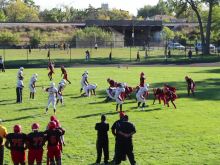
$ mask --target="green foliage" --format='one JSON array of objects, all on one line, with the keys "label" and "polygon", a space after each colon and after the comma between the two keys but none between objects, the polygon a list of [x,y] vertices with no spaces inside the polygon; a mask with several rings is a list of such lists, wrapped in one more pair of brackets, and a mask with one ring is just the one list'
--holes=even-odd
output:
[{"label": "green foliage", "polygon": [[163,30],[162,34],[163,36],[162,37],[166,40],[172,40],[173,39],[175,35],[174,32],[167,27],[164,27]]},{"label": "green foliage", "polygon": [[8,21],[15,22],[28,22],[39,21],[38,15],[38,11],[35,9],[30,7],[26,4],[20,0],[16,0],[18,1],[11,2],[6,8],[6,12],[8,19]]},{"label": "green foliage", "polygon": [[14,44],[18,42],[18,35],[12,33],[8,31],[4,31],[0,32],[0,42],[2,45],[7,44]]},{"label": "green foliage", "polygon": [[40,31],[33,31],[35,32],[31,35],[30,39],[30,43],[31,47],[35,47],[33,48],[38,47],[39,43],[40,45],[42,40],[43,39],[41,34]]},{"label": "green foliage", "polygon": [[5,22],[7,19],[7,17],[2,9],[0,9],[0,20],[1,22]]}]

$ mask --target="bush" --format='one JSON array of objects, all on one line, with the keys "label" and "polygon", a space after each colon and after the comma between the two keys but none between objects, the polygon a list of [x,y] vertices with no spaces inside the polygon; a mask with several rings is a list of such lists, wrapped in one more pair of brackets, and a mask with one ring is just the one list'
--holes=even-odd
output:
[{"label": "bush", "polygon": [[13,32],[8,31],[4,31],[0,33],[0,43],[3,45],[9,45],[16,44],[18,41],[18,35],[11,33]]}]

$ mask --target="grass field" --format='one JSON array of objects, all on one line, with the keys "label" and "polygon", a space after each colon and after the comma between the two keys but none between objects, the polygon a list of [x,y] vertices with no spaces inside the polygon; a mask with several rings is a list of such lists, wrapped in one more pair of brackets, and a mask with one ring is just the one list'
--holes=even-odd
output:
[{"label": "grass field", "polygon": [[[180,98],[176,100],[177,110],[172,107],[168,108],[158,104],[152,106],[152,91],[148,103],[149,107],[142,111],[136,108],[137,105],[135,100],[126,100],[123,108],[130,117],[130,121],[136,125],[137,132],[134,136],[134,151],[137,162],[140,165],[156,164],[157,165],[199,165],[203,164],[214,165],[220,164],[219,154],[220,154],[220,88],[219,68],[211,67],[138,67],[123,68],[102,67],[98,68],[87,68],[89,71],[89,82],[98,84],[97,96],[89,98],[81,98],[79,92],[81,75],[86,68],[68,68],[70,79],[73,83],[67,86],[64,92],[65,106],[58,105],[57,112],[57,116],[66,131],[65,139],[66,143],[63,154],[63,165],[88,165],[94,163],[96,158],[96,151],[95,147],[96,139],[96,132],[94,128],[95,123],[100,121],[100,114],[106,114],[108,122],[112,125],[114,121],[118,119],[118,115],[115,111],[115,103],[102,103],[106,96],[105,91],[108,85],[105,78],[110,77],[118,81],[126,82],[131,86],[135,87],[139,82],[139,74],[142,70],[146,73],[148,82],[151,88],[156,87],[161,87],[164,83],[168,83],[177,87],[177,93]],[[24,104],[15,104],[15,87],[17,70],[6,70],[6,73],[0,73],[0,87],[1,91],[0,96],[0,118],[4,120],[3,125],[5,125],[10,133],[14,124],[21,124],[25,133],[30,132],[30,127],[33,122],[39,122],[41,126],[41,131],[45,129],[50,117],[53,113],[51,108],[46,116],[44,113],[47,100],[47,94],[42,91],[41,86],[45,86],[49,85],[46,69],[24,69],[25,77]],[[37,92],[36,100],[28,100],[29,91],[28,88],[29,79],[33,73],[38,73]],[[186,92],[184,78],[187,74],[196,81],[197,86],[196,97],[187,97]],[[110,145],[110,158],[113,158],[114,144],[114,138],[109,131]],[[12,165],[9,155],[9,151],[6,149],[5,164]],[[56,68],[55,82],[58,83],[61,79],[60,74],[60,70]],[[122,164],[127,165],[128,161]]]},{"label": "grass field", "polygon": [[[187,57],[184,50],[171,50],[172,56],[165,61],[164,54],[164,48],[153,48],[148,51],[148,56],[149,57],[145,58],[145,51],[140,51],[140,55],[141,61],[139,62],[136,61],[137,51],[142,49],[139,47],[135,47],[133,48],[112,48],[112,61],[109,61],[109,54],[111,50],[110,48],[99,48],[97,51],[93,49],[88,48],[91,53],[91,58],[89,62],[85,61],[85,54],[86,48],[72,49],[67,51],[56,49],[51,49],[51,60],[55,61],[56,65],[65,64],[66,66],[70,66],[82,64],[122,64],[126,63],[135,64],[170,64],[168,63],[177,64],[197,63],[208,62],[216,62],[220,61],[220,57],[217,54],[215,55],[204,56],[196,55],[194,51],[193,57],[190,61]],[[31,53],[28,53],[28,50],[24,49],[0,49],[0,55],[3,55],[5,59],[5,64],[6,68],[15,68],[21,65],[25,67],[33,68],[44,67],[48,64],[48,60],[47,56],[48,50],[42,49],[41,50],[37,49],[33,49]]]}]

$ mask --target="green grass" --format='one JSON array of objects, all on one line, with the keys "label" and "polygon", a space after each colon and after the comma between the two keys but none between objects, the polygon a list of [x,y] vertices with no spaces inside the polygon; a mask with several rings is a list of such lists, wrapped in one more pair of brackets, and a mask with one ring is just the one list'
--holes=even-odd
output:
[{"label": "green grass", "polygon": [[[58,105],[57,110],[57,116],[61,123],[66,130],[65,140],[66,144],[63,155],[63,164],[68,165],[88,165],[94,163],[96,158],[96,151],[95,147],[96,139],[96,132],[94,128],[95,123],[100,121],[100,114],[106,114],[108,122],[112,125],[114,121],[118,119],[118,115],[115,111],[115,103],[102,103],[106,95],[105,90],[107,87],[106,78],[111,77],[118,81],[126,82],[131,86],[135,87],[139,81],[139,72],[144,71],[151,88],[156,87],[161,87],[164,83],[168,83],[177,87],[177,93],[180,98],[176,100],[177,110],[172,107],[168,108],[158,104],[152,106],[152,92],[148,103],[149,107],[143,112],[137,109],[135,100],[126,100],[123,108],[129,116],[131,121],[136,125],[137,132],[134,136],[134,151],[136,159],[139,165],[157,164],[158,165],[178,165],[199,165],[203,164],[216,165],[220,164],[219,156],[220,150],[220,140],[219,142],[220,124],[220,87],[219,68],[209,67],[200,68],[194,67],[144,67],[116,68],[99,68],[89,68],[89,82],[98,84],[97,96],[89,98],[81,98],[79,92],[81,75],[85,68],[68,68],[70,79],[73,83],[67,86],[64,92],[65,106]],[[45,86],[49,85],[46,69],[24,69],[25,77],[24,104],[15,104],[15,92],[16,76],[17,70],[7,70],[6,73],[0,73],[1,78],[0,83],[1,92],[0,95],[0,117],[4,120],[3,125],[5,125],[10,133],[14,124],[21,124],[23,128],[23,132],[28,133],[33,122],[39,122],[41,126],[41,130],[44,130],[49,120],[49,116],[53,114],[52,109],[49,110],[49,114],[45,115],[44,113],[47,100],[47,94],[42,91],[41,87],[37,88],[36,100],[28,100],[29,91],[28,86],[29,79],[34,72],[38,73],[39,77],[38,86]],[[187,74],[196,81],[197,85],[196,97],[187,97],[186,94],[184,78]],[[114,144],[114,138],[109,131],[110,145],[110,158],[113,158]],[[61,79],[60,74],[60,70],[56,68],[55,82],[58,83]],[[10,158],[8,149],[6,150],[5,161],[6,164],[12,164]],[[127,165],[128,162],[122,164]]]},{"label": "green grass", "polygon": [[[202,56],[197,55],[193,54],[192,60],[190,60],[185,56],[185,52],[182,50],[172,50],[172,57],[165,61],[164,56],[164,50],[156,48],[152,49],[148,52],[148,57],[144,58],[145,51],[140,51],[141,62],[136,62],[136,57],[137,51],[141,49],[138,47],[134,48],[112,48],[112,62],[109,61],[109,54],[111,50],[110,48],[99,48],[97,51],[93,49],[88,48],[91,52],[91,60],[88,62],[85,61],[85,54],[86,48],[72,49],[68,51],[61,50],[57,49],[51,49],[51,59],[56,62],[57,65],[64,64],[67,66],[70,66],[82,64],[122,64],[126,63],[133,64],[182,64],[197,63],[212,62],[216,62],[220,61],[220,57],[216,55]],[[31,54],[28,54],[28,50],[22,49],[5,49],[7,50],[2,49],[0,52],[1,55],[4,55],[5,60],[5,64],[7,68],[16,68],[21,65],[27,68],[32,68],[45,67],[48,62],[47,54],[48,50],[42,49],[41,50],[37,49],[33,49]]]}]

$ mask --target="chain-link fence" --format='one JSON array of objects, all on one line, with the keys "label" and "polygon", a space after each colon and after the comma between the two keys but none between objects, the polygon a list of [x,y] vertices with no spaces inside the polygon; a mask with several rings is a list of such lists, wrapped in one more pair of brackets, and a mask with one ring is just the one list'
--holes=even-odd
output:
[{"label": "chain-link fence", "polygon": [[[41,43],[35,46],[30,46],[28,42],[19,42],[19,44],[0,44],[0,54],[3,58],[5,62],[5,66],[9,68],[17,67],[21,66],[32,67],[44,67],[48,64],[48,60],[52,60],[58,65],[64,64],[69,66],[73,66],[77,64],[115,64],[132,63],[136,64],[141,63],[152,63],[177,62],[186,62],[190,59],[194,59],[198,60],[203,59],[204,61],[204,56],[200,56],[200,51],[196,52],[194,46],[189,44],[184,47],[180,48],[166,48],[166,42],[151,42],[139,41],[139,43],[144,43],[137,46],[133,46],[131,39],[130,45],[125,45],[124,41],[96,41],[98,42],[90,41],[76,41],[75,42],[53,41],[41,41]],[[219,55],[217,49],[211,53],[213,53],[212,57],[213,59]],[[189,57],[189,53],[190,49],[192,51],[192,55],[193,56]]]}]

